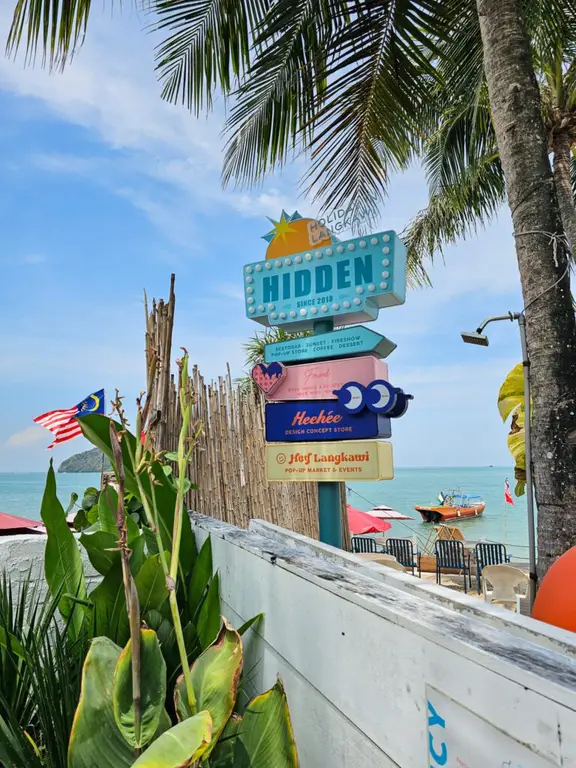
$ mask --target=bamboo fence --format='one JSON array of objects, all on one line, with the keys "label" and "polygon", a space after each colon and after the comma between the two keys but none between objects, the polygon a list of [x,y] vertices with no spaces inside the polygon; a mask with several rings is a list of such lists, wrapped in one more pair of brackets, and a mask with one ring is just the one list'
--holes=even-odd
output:
[{"label": "bamboo fence", "polygon": [[[196,441],[188,471],[189,478],[194,485],[187,497],[188,508],[244,528],[252,518],[262,519],[313,538],[318,539],[317,483],[288,483],[268,482],[266,478],[264,400],[256,388],[239,387],[232,379],[228,365],[226,376],[210,382],[206,382],[195,365],[188,383],[194,402],[189,436]],[[178,393],[182,382],[170,374],[170,365],[175,304],[174,279],[172,275],[169,302],[154,301],[150,313],[147,307],[146,356],[149,374],[148,390],[152,395],[148,427],[153,433],[156,450],[176,451],[182,421]],[[349,535],[347,522],[345,488],[342,484],[342,513],[344,546],[349,549]]]}]

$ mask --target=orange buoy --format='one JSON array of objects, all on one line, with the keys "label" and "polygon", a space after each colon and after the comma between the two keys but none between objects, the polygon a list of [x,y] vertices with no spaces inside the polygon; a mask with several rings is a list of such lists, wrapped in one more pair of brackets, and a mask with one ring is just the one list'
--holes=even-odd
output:
[{"label": "orange buoy", "polygon": [[550,568],[542,581],[536,596],[532,612],[532,617],[541,621],[576,633],[576,591],[573,587],[576,583],[576,545],[563,554]]}]

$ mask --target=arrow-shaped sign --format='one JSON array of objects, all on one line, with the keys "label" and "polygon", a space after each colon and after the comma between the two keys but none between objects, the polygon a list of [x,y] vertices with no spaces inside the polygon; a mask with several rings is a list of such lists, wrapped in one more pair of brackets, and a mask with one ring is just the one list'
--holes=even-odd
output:
[{"label": "arrow-shaped sign", "polygon": [[264,354],[266,363],[278,362],[289,363],[335,358],[355,357],[361,355],[373,355],[380,358],[386,358],[396,348],[396,344],[380,334],[363,326],[351,326],[342,329],[319,335],[266,345]]}]

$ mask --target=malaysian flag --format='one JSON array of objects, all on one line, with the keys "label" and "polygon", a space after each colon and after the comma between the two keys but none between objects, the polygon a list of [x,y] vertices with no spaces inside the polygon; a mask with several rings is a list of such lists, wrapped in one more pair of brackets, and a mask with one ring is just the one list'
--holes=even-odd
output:
[{"label": "malaysian flag", "polygon": [[51,411],[33,419],[34,422],[45,427],[54,434],[54,440],[48,449],[81,435],[82,431],[77,419],[90,414],[105,414],[105,395],[103,389],[90,395],[77,405],[71,408]]},{"label": "malaysian flag", "polygon": [[504,484],[504,489],[505,503],[513,505],[515,505],[515,503],[512,497],[510,486],[507,477]]}]

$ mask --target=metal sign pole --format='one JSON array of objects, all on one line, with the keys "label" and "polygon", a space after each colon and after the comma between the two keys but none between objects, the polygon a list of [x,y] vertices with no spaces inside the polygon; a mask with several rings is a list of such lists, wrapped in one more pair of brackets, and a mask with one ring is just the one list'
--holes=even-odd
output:
[{"label": "metal sign pole", "polygon": [[518,318],[521,340],[524,375],[525,434],[525,445],[526,487],[528,522],[529,554],[530,589],[529,600],[531,610],[533,606],[537,588],[536,539],[535,531],[534,494],[532,470],[531,416],[531,402],[529,362],[526,337],[525,318],[521,313]]},{"label": "metal sign pole", "polygon": [[[338,548],[342,548],[341,498],[341,489],[342,483],[336,482],[318,482],[318,501],[319,537],[321,542],[329,544]],[[334,328],[334,320],[330,317],[313,322],[313,332],[315,336],[331,332]]]}]

